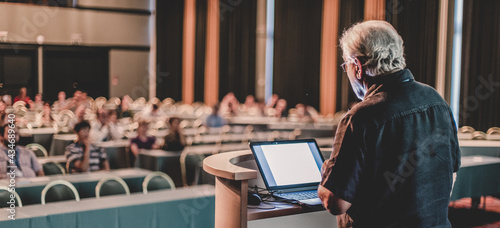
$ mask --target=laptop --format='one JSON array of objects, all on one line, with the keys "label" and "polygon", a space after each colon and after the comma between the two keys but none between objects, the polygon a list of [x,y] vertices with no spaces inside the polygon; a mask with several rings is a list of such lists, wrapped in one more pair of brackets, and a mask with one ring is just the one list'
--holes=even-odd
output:
[{"label": "laptop", "polygon": [[250,147],[254,156],[268,191],[274,193],[273,196],[279,198],[292,201],[296,201],[300,204],[313,205],[320,205],[322,201],[318,198],[317,189],[321,179],[321,167],[324,160],[315,139],[301,139],[299,140],[273,141],[257,142],[250,142]]}]

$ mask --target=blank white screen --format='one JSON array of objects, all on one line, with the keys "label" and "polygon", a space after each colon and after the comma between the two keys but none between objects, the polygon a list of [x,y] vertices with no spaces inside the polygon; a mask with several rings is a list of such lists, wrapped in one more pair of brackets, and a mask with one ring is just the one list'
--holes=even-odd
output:
[{"label": "blank white screen", "polygon": [[304,183],[321,182],[321,175],[308,144],[306,143],[295,143],[293,144],[267,145],[262,145],[261,147],[275,181],[278,186],[285,185],[302,184]]}]

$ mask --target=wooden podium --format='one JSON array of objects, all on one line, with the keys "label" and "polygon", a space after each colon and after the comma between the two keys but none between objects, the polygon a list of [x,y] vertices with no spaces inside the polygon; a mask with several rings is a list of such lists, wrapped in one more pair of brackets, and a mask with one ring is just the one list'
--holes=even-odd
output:
[{"label": "wooden podium", "polygon": [[216,177],[215,184],[215,190],[216,194],[215,203],[215,227],[229,227],[234,228],[238,227],[247,228],[247,202],[248,180],[257,178],[258,172],[259,171],[238,166],[236,164],[254,159],[250,150],[245,150],[243,151],[239,151],[223,153],[211,156],[206,158],[203,163],[204,170]]},{"label": "wooden podium", "polygon": [[[337,227],[337,220],[322,207],[310,208],[305,208],[298,205],[285,203],[275,207],[274,209],[247,209],[247,195],[249,180],[257,179],[260,175],[256,169],[242,167],[253,167],[251,164],[254,158],[250,150],[244,150],[242,151],[228,152],[215,155],[206,158],[203,163],[204,170],[216,177],[215,196],[215,227],[231,228],[242,227],[274,227],[278,228],[283,227]],[[324,151],[328,153],[332,151]]]}]

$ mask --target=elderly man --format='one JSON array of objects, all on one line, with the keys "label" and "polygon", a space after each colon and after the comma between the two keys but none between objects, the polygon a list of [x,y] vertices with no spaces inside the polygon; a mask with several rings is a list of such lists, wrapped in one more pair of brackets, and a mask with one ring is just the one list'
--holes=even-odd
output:
[{"label": "elderly man", "polygon": [[86,120],[76,124],[74,130],[77,135],[77,141],[67,146],[65,152],[65,156],[67,160],[66,168],[69,173],[80,172],[89,172],[103,170],[109,170],[110,168],[109,163],[107,159],[107,155],[103,148],[92,145],[89,139],[90,124]]},{"label": "elderly man", "polygon": [[403,56],[403,41],[397,32],[389,23],[382,21],[368,21],[354,25],[345,31],[340,40],[344,61],[342,68],[346,71],[354,92],[362,101],[349,110],[339,124],[335,138],[331,158],[324,163],[322,169],[322,180],[318,189],[318,194],[326,208],[333,214],[338,215],[346,213],[351,217],[354,227],[451,227],[447,214],[454,173],[460,167],[460,154],[455,123],[449,106],[433,88],[415,81],[410,71],[405,69],[405,60]]},{"label": "elderly man", "polygon": [[[28,177],[44,176],[44,172],[42,166],[38,161],[35,154],[30,150],[25,147],[17,145],[17,142],[19,142],[19,130],[16,128],[10,128],[8,124],[0,127],[0,179],[4,179],[9,177],[8,165],[11,170],[15,168],[15,177],[19,178],[22,177],[30,178]],[[8,141],[14,139],[14,144]],[[15,145],[14,149],[11,148],[10,145]]]}]

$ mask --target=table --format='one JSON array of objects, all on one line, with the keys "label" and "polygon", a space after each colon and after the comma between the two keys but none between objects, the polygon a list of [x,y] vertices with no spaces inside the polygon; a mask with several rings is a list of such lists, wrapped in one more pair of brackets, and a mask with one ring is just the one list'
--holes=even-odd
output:
[{"label": "table", "polygon": [[108,157],[109,164],[111,169],[115,169],[126,168],[130,167],[129,156],[129,154],[130,140],[115,140],[111,141],[101,142],[94,144],[101,147],[103,147]]},{"label": "table", "polygon": [[457,177],[453,191],[451,196],[451,200],[455,200],[467,197],[479,197],[487,195],[492,195],[500,193],[500,158],[496,157],[480,156],[466,156],[461,158],[461,167],[457,173]]},{"label": "table", "polygon": [[43,146],[46,150],[50,149],[51,144],[53,135],[57,133],[57,129],[53,128],[37,128],[29,129],[25,128],[23,129],[19,129],[19,133],[22,141],[26,142],[21,144],[37,143]]},{"label": "table", "polygon": [[[140,150],[136,162],[135,167],[137,167],[154,171],[160,171],[165,173],[169,175],[172,179],[177,187],[183,186],[182,174],[180,160],[182,153],[186,153],[191,156],[204,155],[199,158],[194,157],[194,161],[199,159],[203,159],[205,154],[212,154],[213,145],[208,145],[212,148],[206,151],[204,145],[203,148],[198,148],[202,146],[194,146],[186,147],[184,152],[178,152],[159,150]],[[190,167],[186,167],[186,174],[187,182],[189,183],[198,178],[198,182],[207,183],[211,183],[210,177],[208,177],[202,173],[201,167],[194,167],[194,169],[190,169]]]},{"label": "table", "polygon": [[66,158],[64,155],[59,155],[57,156],[41,157],[37,158],[38,162],[42,165],[48,162],[53,162],[61,164],[61,166],[65,167],[67,159]]},{"label": "table", "polygon": [[169,175],[172,179],[177,187],[183,186],[181,171],[180,162],[180,152],[174,152],[159,150],[146,150],[142,149],[139,153],[136,160],[135,167],[137,167],[154,171],[160,171],[165,173]]},{"label": "table", "polygon": [[[23,205],[37,204],[41,204],[41,193],[46,184],[50,183],[52,181],[62,179],[70,182],[75,186],[79,193],[81,198],[95,197],[95,188],[99,180],[107,176],[112,175],[121,177],[127,184],[129,186],[130,192],[142,192],[142,182],[147,174],[151,173],[151,171],[137,168],[131,168],[127,169],[124,169],[108,171],[102,171],[90,173],[63,175],[54,175],[42,177],[30,178],[21,178],[16,181],[16,192],[20,195]],[[5,179],[0,181],[0,186],[7,186],[9,182]]]},{"label": "table", "polygon": [[500,141],[486,140],[459,140],[459,143],[461,151],[462,156],[466,156],[481,155],[495,157],[500,157]]},{"label": "table", "polygon": [[106,196],[98,199],[94,198],[83,199],[79,202],[71,201],[49,203],[45,205],[31,205],[16,209],[16,221],[7,218],[8,214],[7,210],[0,210],[0,227],[27,228],[35,227],[39,228],[68,227],[96,227],[119,228],[154,227],[177,227],[181,228],[202,227],[210,228],[214,226],[214,186],[205,185],[173,190],[164,190],[151,192],[147,194],[136,193],[129,196],[123,195]]},{"label": "table", "polygon": [[77,135],[75,134],[62,134],[60,135],[54,135],[52,141],[52,143],[50,149],[49,156],[62,155],[64,155],[66,147],[70,144],[77,140]]}]

